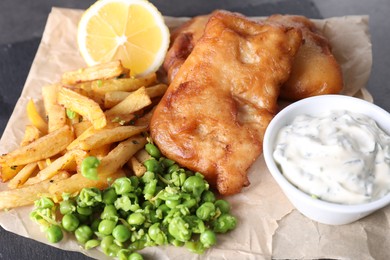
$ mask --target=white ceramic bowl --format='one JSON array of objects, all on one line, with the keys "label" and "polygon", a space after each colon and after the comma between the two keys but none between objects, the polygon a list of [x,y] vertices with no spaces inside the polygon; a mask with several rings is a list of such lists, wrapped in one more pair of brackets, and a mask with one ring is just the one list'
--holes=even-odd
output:
[{"label": "white ceramic bowl", "polygon": [[390,114],[381,108],[369,102],[356,98],[340,95],[324,95],[304,99],[291,104],[279,112],[270,123],[265,133],[263,145],[263,152],[266,164],[270,172],[285,194],[294,206],[303,214],[311,219],[324,224],[337,225],[347,224],[362,218],[387,205],[390,203],[390,194],[372,202],[354,205],[344,205],[322,201],[314,198],[298,189],[286,179],[277,166],[273,158],[274,145],[277,134],[282,127],[292,122],[295,117],[302,114],[317,115],[327,111],[338,109],[364,114],[375,120],[380,128],[389,134],[390,132]]}]

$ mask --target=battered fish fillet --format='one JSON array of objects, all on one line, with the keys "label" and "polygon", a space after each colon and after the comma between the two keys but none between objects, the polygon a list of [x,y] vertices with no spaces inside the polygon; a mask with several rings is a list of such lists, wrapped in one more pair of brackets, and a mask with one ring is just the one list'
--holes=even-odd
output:
[{"label": "battered fish fillet", "polygon": [[312,96],[327,94],[335,94],[340,92],[343,87],[343,80],[341,68],[332,53],[328,40],[324,37],[321,34],[310,20],[303,16],[281,15],[272,15],[265,21],[269,23],[276,23],[285,26],[297,28],[301,30],[304,41],[295,58],[290,78],[284,83],[280,94],[281,98],[294,101]]},{"label": "battered fish fillet", "polygon": [[198,171],[204,174],[206,179],[224,195],[239,193],[243,187],[249,185],[246,171],[262,152],[262,142],[265,130],[277,110],[277,101],[280,85],[288,79],[293,59],[301,44],[302,37],[300,31],[296,29],[253,22],[240,15],[218,10],[210,19],[205,29],[204,34],[182,66],[160,102],[157,106],[151,120],[150,131],[153,139],[165,156],[194,171]]},{"label": "battered fish fillet", "polygon": [[203,34],[206,25],[211,15],[203,15],[194,17],[172,32],[170,39],[171,45],[164,60],[163,67],[167,73],[167,78],[168,82],[171,82],[175,76],[181,66],[190,54],[198,40],[200,39]]}]

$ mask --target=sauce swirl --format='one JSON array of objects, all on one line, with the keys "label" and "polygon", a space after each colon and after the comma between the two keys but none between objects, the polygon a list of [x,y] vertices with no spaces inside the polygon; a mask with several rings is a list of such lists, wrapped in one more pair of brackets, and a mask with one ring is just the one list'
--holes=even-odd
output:
[{"label": "sauce swirl", "polygon": [[319,116],[301,115],[295,118],[292,123],[282,128],[278,134],[274,149],[273,158],[287,179],[301,190],[321,200],[343,204],[358,204],[372,201],[382,197],[390,192],[390,136],[378,127],[374,120],[364,115],[341,110],[337,110]]}]

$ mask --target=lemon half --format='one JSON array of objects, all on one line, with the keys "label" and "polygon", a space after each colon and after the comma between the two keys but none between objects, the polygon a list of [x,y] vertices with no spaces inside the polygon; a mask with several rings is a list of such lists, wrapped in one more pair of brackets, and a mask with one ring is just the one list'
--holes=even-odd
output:
[{"label": "lemon half", "polygon": [[91,66],[100,63],[120,59],[125,67],[130,69],[131,75],[136,76],[142,76],[158,70],[164,60],[169,44],[169,31],[165,23],[162,15],[153,4],[145,0],[98,0],[85,11],[82,16],[78,26],[78,30],[77,39],[79,50],[87,65]]}]

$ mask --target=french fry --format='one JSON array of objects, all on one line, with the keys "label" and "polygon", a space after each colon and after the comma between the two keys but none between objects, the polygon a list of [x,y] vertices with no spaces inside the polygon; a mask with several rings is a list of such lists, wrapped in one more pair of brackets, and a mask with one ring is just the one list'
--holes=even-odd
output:
[{"label": "french fry", "polygon": [[146,171],[146,167],[141,163],[137,160],[137,158],[133,156],[134,157],[131,157],[127,164],[136,176],[139,177],[143,176]]},{"label": "french fry", "polygon": [[65,149],[74,139],[74,135],[72,131],[69,126],[65,125],[65,126],[59,129],[40,138],[26,146],[20,147],[13,151],[7,154],[0,157],[0,163],[5,163],[11,166],[20,165],[24,165],[51,157],[59,153]]},{"label": "french fry", "polygon": [[12,208],[30,205],[33,205],[36,200],[45,195],[50,195],[48,192],[49,188],[52,184],[62,180],[69,177],[69,174],[65,173],[60,174],[55,178],[51,180],[47,180],[36,184],[27,186],[23,186],[20,188],[2,191],[0,193],[0,210],[10,209]]},{"label": "french fry", "polygon": [[106,117],[99,105],[99,104],[94,101],[93,100],[78,93],[69,89],[62,87],[59,91],[57,99],[58,103],[71,110],[81,115],[86,119],[91,122],[95,129],[99,129],[104,127],[107,123]]},{"label": "french fry", "polygon": [[39,170],[43,170],[45,168],[49,165],[51,164],[51,160],[52,159],[48,158],[45,160],[41,160],[37,162],[37,167],[38,165]]},{"label": "french fry", "polygon": [[[116,179],[125,176],[125,172],[121,169],[116,172],[112,174],[108,175],[100,176],[99,180],[92,180],[85,177],[80,173],[77,173],[66,179],[60,180],[54,183],[48,187],[48,191],[52,199],[57,202],[62,200],[62,193],[76,194],[84,188],[90,188],[94,187],[102,190],[106,188]],[[1,206],[1,199],[0,201],[0,208]]]},{"label": "french fry", "polygon": [[96,130],[93,126],[91,126],[83,132],[75,139],[68,145],[66,149],[69,150],[75,149],[79,148],[80,143],[84,140],[90,136],[91,136],[97,132],[97,128]]},{"label": "french fry", "polygon": [[36,126],[32,125],[27,125],[25,131],[23,138],[20,144],[20,146],[25,146],[31,143],[36,140],[42,136],[42,134],[38,128]]},{"label": "french fry", "polygon": [[134,125],[137,126],[141,125],[145,125],[149,126],[150,124],[151,119],[153,115],[153,113],[155,109],[155,107],[153,107],[153,108],[141,117],[140,118],[136,120]]},{"label": "french fry", "polygon": [[30,178],[26,183],[26,185],[31,185],[45,180],[50,179],[63,170],[69,168],[72,163],[75,162],[76,156],[82,157],[80,158],[86,157],[87,153],[83,151],[79,150],[73,150],[66,153],[62,156],[53,161],[52,163],[42,170],[34,177]]},{"label": "french fry", "polygon": [[47,85],[42,88],[42,94],[45,111],[48,119],[48,131],[49,133],[54,131],[62,127],[66,124],[66,121],[65,108],[57,103],[57,94],[60,87],[58,84],[54,84],[56,85]]},{"label": "french fry", "polygon": [[150,74],[140,78],[125,78],[105,80],[97,80],[92,82],[91,86],[92,90],[103,95],[109,92],[116,91],[134,91],[144,86],[145,87],[149,86],[155,83],[157,79],[156,73],[152,73]]},{"label": "french fry", "polygon": [[[111,91],[113,92],[108,92],[105,94],[104,103],[104,107],[107,109],[111,108],[119,103],[124,100],[127,96],[131,94],[133,92],[119,91]],[[146,88],[146,92],[150,98],[158,97],[163,95],[167,89],[167,85],[165,84],[159,84]]]},{"label": "french fry", "polygon": [[147,142],[145,137],[140,136],[130,137],[129,139],[118,144],[114,149],[110,151],[110,153],[101,160],[101,163],[98,168],[98,172],[103,174],[109,174],[118,171],[136,152],[144,147]]},{"label": "french fry", "polygon": [[141,163],[143,163],[147,160],[151,158],[152,158],[148,152],[144,149],[142,149],[138,151],[135,155],[136,159]]},{"label": "french fry", "polygon": [[119,60],[116,61],[108,62],[85,68],[74,71],[65,72],[62,76],[62,81],[61,79],[62,84],[69,85],[74,85],[83,82],[91,81],[101,79],[108,79],[120,76],[120,75],[129,73],[128,69],[124,68]]},{"label": "french fry", "polygon": [[[3,182],[8,182],[9,190],[0,192],[0,209],[12,208],[32,204],[43,195],[50,197],[57,202],[61,200],[64,192],[76,194],[82,189],[87,187],[106,188],[116,179],[124,176],[130,172],[129,167],[138,176],[142,176],[146,170],[142,160],[150,157],[143,148],[148,140],[139,134],[148,130],[150,119],[152,115],[154,102],[151,98],[162,96],[168,87],[163,84],[157,84],[156,72],[141,78],[129,77],[129,70],[123,67],[120,61],[115,61],[64,73],[62,77],[61,83],[44,86],[42,92],[43,102],[46,118],[41,116],[32,100],[27,103],[27,115],[32,124],[27,126],[20,147],[0,157],[0,177]],[[98,168],[98,180],[92,180],[85,177],[80,173],[82,161],[88,156],[96,156],[100,161]],[[68,116],[67,110],[75,112],[75,117]]]},{"label": "french fry", "polygon": [[55,183],[49,187],[49,191],[52,196],[58,199],[60,199],[63,192],[73,194],[79,192],[82,188],[91,187],[95,187],[101,189],[107,188],[111,181],[119,177],[126,176],[122,169],[123,165],[139,150],[147,143],[146,138],[139,136],[129,138],[129,139],[118,144],[115,148],[111,150],[109,154],[101,159],[101,163],[98,167],[98,172],[99,180],[92,180],[85,177],[79,173],[75,174],[68,179]]},{"label": "french fry", "polygon": [[[85,82],[72,86],[72,89],[76,89],[80,91],[77,92],[85,96],[87,96],[92,99],[97,103],[102,106],[104,105],[104,94],[97,92],[92,89],[92,82],[96,82],[95,81],[91,81],[89,82]],[[100,80],[95,80],[98,81],[102,81]]]},{"label": "french fry", "polygon": [[140,133],[146,130],[148,128],[145,126],[122,126],[109,129],[101,129],[94,134],[86,138],[79,143],[79,147],[84,150],[88,150],[95,149],[101,146],[112,143],[122,141],[130,137]]},{"label": "french fry", "polygon": [[5,162],[1,163],[0,164],[0,177],[2,181],[2,182],[6,182],[10,180],[15,176],[23,169],[24,165],[15,166],[11,166],[9,165]]},{"label": "french fry", "polygon": [[75,134],[76,137],[78,137],[89,128],[92,126],[91,122],[87,121],[80,121],[82,122],[75,123],[71,126],[73,126],[73,130]]},{"label": "french fry", "polygon": [[27,105],[27,115],[31,123],[36,127],[44,134],[46,134],[48,130],[48,125],[38,112],[38,111],[33,100],[31,99],[30,99]]},{"label": "french fry", "polygon": [[105,111],[105,116],[110,117],[116,116],[121,117],[122,115],[131,114],[151,104],[152,103],[150,98],[149,97],[146,92],[145,87],[142,87],[137,90],[133,92],[122,101],[110,109]]},{"label": "french fry", "polygon": [[34,172],[37,168],[37,163],[35,162],[27,164],[14,178],[12,178],[8,184],[8,188],[13,189],[17,188],[24,184],[27,180]]},{"label": "french fry", "polygon": [[112,91],[106,93],[104,99],[104,107],[107,109],[111,108],[119,103],[124,100],[127,96],[131,94],[133,92],[121,91]]},{"label": "french fry", "polygon": [[112,144],[108,144],[101,146],[97,148],[93,149],[90,150],[89,153],[90,156],[94,156],[98,158],[99,159],[101,159],[109,153],[111,149]]}]

